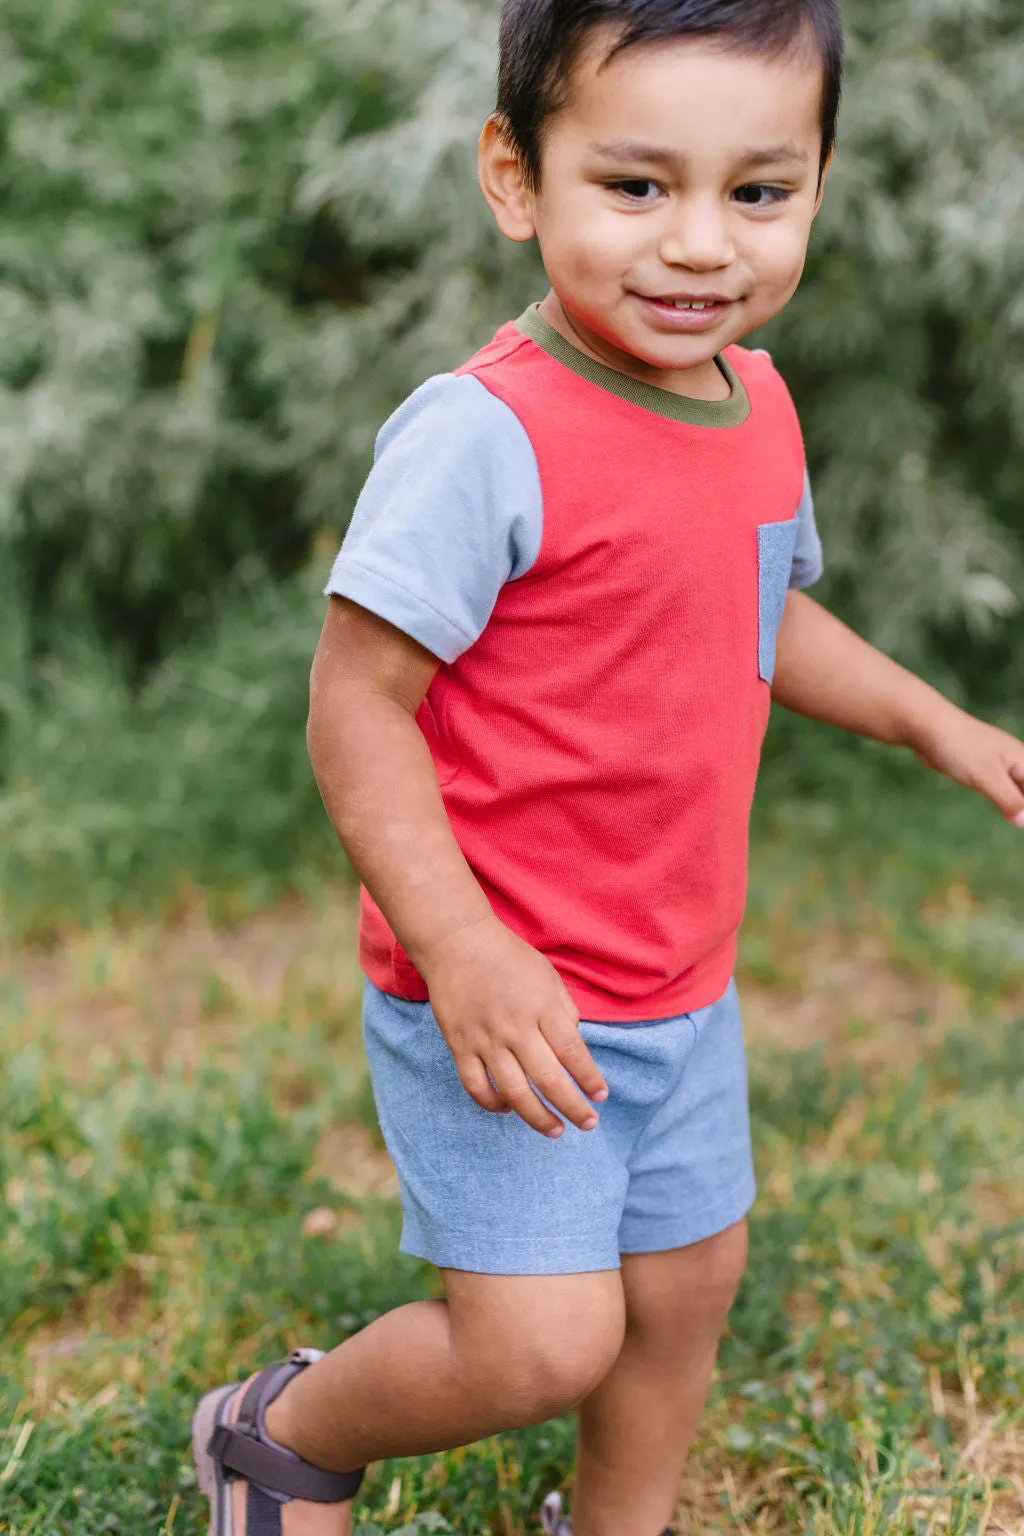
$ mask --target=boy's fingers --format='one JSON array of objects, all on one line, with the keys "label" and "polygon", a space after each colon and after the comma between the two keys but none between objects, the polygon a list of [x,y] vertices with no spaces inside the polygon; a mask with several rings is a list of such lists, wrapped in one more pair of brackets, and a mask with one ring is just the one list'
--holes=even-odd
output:
[{"label": "boy's fingers", "polygon": [[1021,805],[1009,815],[1014,826],[1024,828],[1024,757],[1018,759],[1014,759],[1007,765],[1012,780],[1020,792]]},{"label": "boy's fingers", "polygon": [[567,1022],[542,1020],[541,1025],[542,1034],[561,1063],[586,1095],[592,1100],[599,1102],[608,1097],[607,1085],[576,1026]]},{"label": "boy's fingers", "polygon": [[564,1130],[562,1123],[543,1103],[530,1085],[523,1070],[515,1056],[506,1051],[501,1053],[488,1063],[488,1069],[504,1102],[529,1125],[542,1135],[549,1136],[553,1133],[561,1135]]},{"label": "boy's fingers", "polygon": [[564,982],[556,971],[556,974],[563,1002],[571,1023],[575,1026],[579,1025],[580,1017],[579,1009]]},{"label": "boy's fingers", "polygon": [[516,1051],[519,1062],[533,1085],[557,1110],[581,1130],[592,1130],[598,1124],[598,1117],[593,1107],[578,1091],[554,1052],[541,1035],[531,1042]]},{"label": "boy's fingers", "polygon": [[978,786],[993,803],[1005,818],[1015,825],[1024,827],[1024,764],[1013,763],[1002,765]]},{"label": "boy's fingers", "polygon": [[508,1113],[509,1109],[491,1082],[483,1062],[479,1057],[472,1057],[457,1063],[460,1081],[465,1090],[476,1103],[486,1110],[496,1113]]}]

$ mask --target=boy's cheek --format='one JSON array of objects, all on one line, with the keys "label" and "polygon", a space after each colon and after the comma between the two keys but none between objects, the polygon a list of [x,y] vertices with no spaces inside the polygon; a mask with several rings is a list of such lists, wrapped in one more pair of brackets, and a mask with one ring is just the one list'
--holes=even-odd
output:
[{"label": "boy's cheek", "polygon": [[544,245],[545,264],[552,278],[560,274],[581,286],[598,286],[613,281],[617,282],[630,270],[635,251],[635,241],[625,238],[615,221],[599,217],[593,217],[585,222],[581,219],[575,231],[564,239],[556,238]]},{"label": "boy's cheek", "polygon": [[801,220],[780,231],[778,243],[773,252],[777,261],[779,271],[785,274],[786,281],[797,281],[805,265],[812,226],[810,220]]},{"label": "boy's cheek", "polygon": [[753,264],[757,277],[755,299],[775,308],[781,307],[791,298],[799,283],[806,260],[807,244],[802,231],[798,230],[775,240],[757,254]]}]

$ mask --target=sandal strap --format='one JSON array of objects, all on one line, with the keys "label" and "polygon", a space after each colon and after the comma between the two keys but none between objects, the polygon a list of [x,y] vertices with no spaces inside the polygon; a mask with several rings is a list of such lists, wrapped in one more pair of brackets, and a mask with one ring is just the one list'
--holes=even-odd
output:
[{"label": "sandal strap", "polygon": [[246,1525],[244,1536],[282,1536],[281,1503],[251,1483],[247,1489],[246,1508]]},{"label": "sandal strap", "polygon": [[264,1425],[265,1410],[293,1377],[319,1357],[316,1351],[296,1350],[288,1359],[261,1371],[246,1390],[236,1423],[221,1423],[215,1428],[208,1447],[209,1454],[227,1470],[241,1476],[272,1497],[296,1498],[313,1502],[336,1503],[350,1500],[361,1486],[365,1468],[341,1473],[324,1470],[272,1441]]}]

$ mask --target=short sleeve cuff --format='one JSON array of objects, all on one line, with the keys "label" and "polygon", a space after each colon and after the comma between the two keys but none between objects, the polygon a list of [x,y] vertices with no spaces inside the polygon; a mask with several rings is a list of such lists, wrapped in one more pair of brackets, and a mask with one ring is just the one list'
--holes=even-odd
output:
[{"label": "short sleeve cuff", "polygon": [[389,578],[342,552],[338,557],[324,591],[325,596],[337,595],[348,598],[394,625],[448,664],[454,662],[477,637],[461,633],[444,615],[430,608],[419,594],[406,590]]},{"label": "short sleeve cuff", "polygon": [[359,497],[324,593],[348,598],[391,623],[449,665],[472,646],[485,628],[503,585],[530,569],[538,554],[543,530],[543,501],[535,453],[527,433],[514,412],[471,375],[435,375],[413,392],[384,424],[376,439],[374,462]]},{"label": "short sleeve cuff", "polygon": [[819,538],[815,535],[815,548],[807,551],[796,551],[791,572],[790,587],[801,590],[815,584],[822,576],[824,569],[823,555]]}]

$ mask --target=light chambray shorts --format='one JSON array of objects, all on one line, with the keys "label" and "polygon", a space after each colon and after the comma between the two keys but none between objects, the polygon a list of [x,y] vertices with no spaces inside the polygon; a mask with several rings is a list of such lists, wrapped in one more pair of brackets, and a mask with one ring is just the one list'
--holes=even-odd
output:
[{"label": "light chambray shorts", "polygon": [[402,1251],[447,1268],[494,1274],[562,1274],[618,1269],[620,1254],[661,1251],[692,1244],[729,1228],[747,1213],[755,1197],[741,1016],[734,981],[719,1001],[696,1012],[650,1023],[621,1024],[581,1021],[580,1031],[610,1089],[595,1130],[584,1133],[569,1123],[559,1140],[546,1139],[514,1114],[494,1114],[477,1105],[462,1086],[450,1052],[427,1002],[406,1001],[382,992],[364,976],[363,1026],[375,1100],[385,1142],[397,1169],[403,1202]]}]

